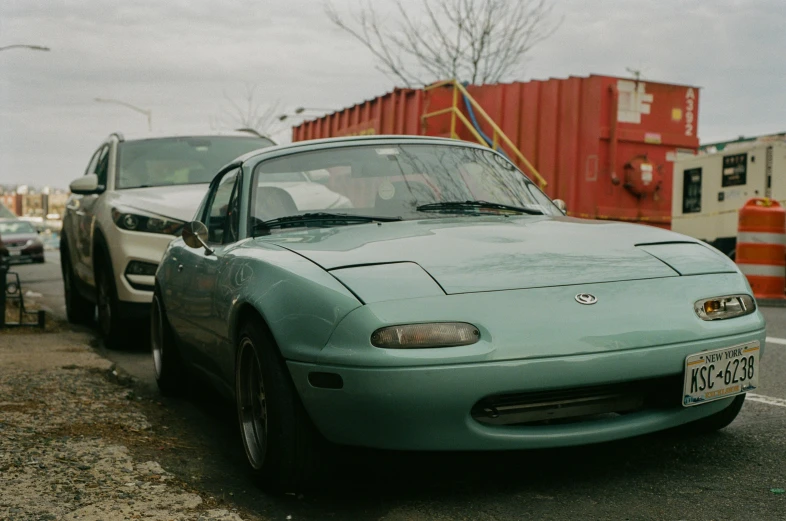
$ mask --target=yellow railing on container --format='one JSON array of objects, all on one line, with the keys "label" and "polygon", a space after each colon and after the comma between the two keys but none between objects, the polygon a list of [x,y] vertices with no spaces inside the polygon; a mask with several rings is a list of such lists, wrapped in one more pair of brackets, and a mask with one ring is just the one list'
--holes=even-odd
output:
[{"label": "yellow railing on container", "polygon": [[[532,175],[543,190],[547,185],[546,180],[540,175],[538,171],[470,94],[462,84],[456,80],[452,79],[435,83],[425,87],[424,92],[444,87],[453,87],[452,103],[451,107],[424,114],[421,117],[423,122],[430,118],[450,114],[450,136],[454,139],[460,139],[457,129],[457,122],[461,122],[474,138],[479,143],[495,150],[500,149],[500,141],[506,148],[508,153],[513,155]],[[492,145],[488,144],[459,108],[459,94],[471,104],[474,111],[492,130]]]}]

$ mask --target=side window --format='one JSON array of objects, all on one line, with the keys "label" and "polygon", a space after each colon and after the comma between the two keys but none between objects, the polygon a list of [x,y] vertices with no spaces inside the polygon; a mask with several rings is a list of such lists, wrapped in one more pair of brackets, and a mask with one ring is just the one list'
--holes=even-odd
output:
[{"label": "side window", "polygon": [[98,178],[98,184],[102,186],[106,187],[107,183],[108,168],[109,162],[109,146],[105,145],[101,150],[98,155],[98,160],[94,171]]},{"label": "side window", "polygon": [[207,212],[208,242],[215,244],[226,244],[237,240],[237,224],[239,220],[238,212],[239,208],[239,198],[237,192],[239,188],[239,170],[234,170],[225,174],[220,180],[214,191],[213,197]]}]

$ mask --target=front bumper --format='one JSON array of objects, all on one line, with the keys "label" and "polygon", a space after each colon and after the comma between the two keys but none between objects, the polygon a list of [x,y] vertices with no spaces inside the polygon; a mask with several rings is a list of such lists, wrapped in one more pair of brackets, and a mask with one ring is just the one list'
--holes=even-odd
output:
[{"label": "front bumper", "polygon": [[[764,346],[765,330],[697,342],[616,352],[522,360],[431,366],[372,368],[317,364],[289,361],[288,366],[298,392],[314,424],[328,440],[341,444],[403,450],[489,450],[549,448],[604,442],[659,431],[695,421],[718,412],[731,404],[733,397],[689,408],[681,407],[681,389],[674,395],[674,407],[646,409],[614,417],[556,425],[492,426],[478,422],[469,412],[478,401],[490,395],[553,389],[565,389],[677,375],[682,374],[684,361],[689,354],[757,340]],[[318,388],[309,383],[309,372],[337,373],[343,379],[343,389]]]},{"label": "front bumper", "polygon": [[126,276],[126,270],[130,261],[139,261],[157,265],[159,264],[168,245],[176,237],[167,235],[138,232],[130,232],[114,228],[112,238],[108,237],[111,258],[118,298],[122,303],[137,304],[149,304],[152,300],[155,276]]},{"label": "front bumper", "polygon": [[31,246],[22,248],[8,248],[2,252],[2,254],[10,264],[19,264],[33,262],[44,262],[44,249],[42,244],[36,244]]}]

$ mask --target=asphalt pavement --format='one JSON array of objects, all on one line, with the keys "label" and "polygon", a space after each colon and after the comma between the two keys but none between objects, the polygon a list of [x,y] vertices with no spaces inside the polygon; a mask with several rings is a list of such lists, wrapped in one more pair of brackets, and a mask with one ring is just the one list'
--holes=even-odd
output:
[{"label": "asphalt pavement", "polygon": [[[494,453],[409,453],[344,450],[323,490],[306,494],[276,495],[260,490],[246,469],[232,408],[204,387],[193,389],[190,399],[162,399],[154,387],[147,344],[141,337],[138,346],[122,352],[105,350],[96,340],[95,348],[133,378],[139,393],[160,406],[157,419],[181,435],[185,444],[197,448],[197,452],[169,458],[161,463],[183,480],[216,496],[221,496],[261,519],[402,520],[506,520],[510,519],[619,520],[786,520],[786,394],[786,307],[761,308],[767,320],[768,338],[761,366],[760,388],[749,396],[736,422],[722,431],[708,436],[662,433],[619,442],[559,450]],[[48,252],[46,264],[15,267],[22,277],[24,291],[31,291],[55,316],[64,316],[58,253]]]}]

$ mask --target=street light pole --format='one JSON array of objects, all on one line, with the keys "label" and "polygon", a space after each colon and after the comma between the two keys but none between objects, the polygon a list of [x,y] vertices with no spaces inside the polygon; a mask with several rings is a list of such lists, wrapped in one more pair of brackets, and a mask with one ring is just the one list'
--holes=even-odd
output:
[{"label": "street light pole", "polygon": [[95,98],[95,102],[100,102],[116,104],[123,106],[140,113],[147,117],[148,127],[149,131],[152,131],[152,109],[143,109],[126,102],[114,99],[99,98]]},{"label": "street light pole", "polygon": [[43,51],[50,51],[49,47],[37,45],[19,44],[13,44],[9,45],[0,47],[0,51],[16,48],[24,48],[32,50]]}]

